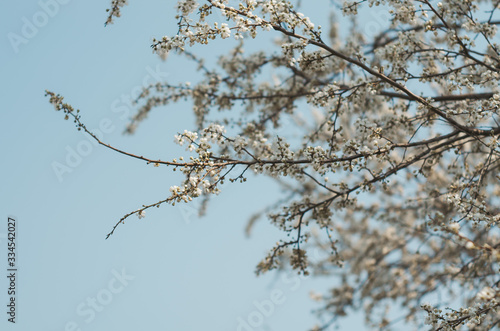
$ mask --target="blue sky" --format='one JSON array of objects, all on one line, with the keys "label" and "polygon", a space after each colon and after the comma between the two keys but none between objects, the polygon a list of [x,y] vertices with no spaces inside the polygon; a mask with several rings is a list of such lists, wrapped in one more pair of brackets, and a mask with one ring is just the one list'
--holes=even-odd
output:
[{"label": "blue sky", "polygon": [[[108,240],[103,239],[118,219],[128,212],[166,197],[169,186],[179,184],[181,177],[167,168],[156,168],[93,144],[47,102],[43,90],[48,89],[63,95],[68,102],[82,111],[82,119],[91,130],[106,124],[103,140],[122,149],[147,156],[172,159],[184,151],[173,143],[173,136],[179,131],[195,127],[188,103],[155,109],[132,137],[121,134],[134,110],[126,101],[146,80],[169,79],[176,81],[195,80],[184,62],[172,57],[164,63],[150,51],[151,38],[177,32],[172,1],[132,1],[115,24],[104,27],[109,1],[38,1],[2,2],[0,13],[1,29],[1,101],[0,124],[2,157],[0,184],[1,217],[0,238],[2,265],[5,272],[7,217],[12,215],[18,220],[17,245],[18,249],[17,310],[16,325],[9,324],[4,311],[0,324],[2,330],[264,330],[304,330],[315,323],[310,311],[314,306],[307,297],[310,290],[323,290],[328,282],[272,273],[258,278],[254,275],[255,265],[282,235],[265,221],[257,224],[251,238],[245,238],[244,230],[248,217],[280,192],[269,179],[256,178],[244,184],[227,185],[221,195],[212,200],[206,217],[200,219],[195,214],[197,206],[168,206],[148,211],[145,219],[132,218]],[[6,276],[0,282],[0,298],[4,310],[8,299]],[[359,317],[342,324],[349,329],[361,329]],[[58,164],[66,165],[71,170],[58,175],[53,167]],[[254,318],[255,327],[240,327],[240,318],[245,321]],[[268,309],[259,323],[259,305]],[[202,51],[213,57],[214,47]],[[268,307],[274,297],[274,309]],[[119,105],[124,112],[115,112]]]}]

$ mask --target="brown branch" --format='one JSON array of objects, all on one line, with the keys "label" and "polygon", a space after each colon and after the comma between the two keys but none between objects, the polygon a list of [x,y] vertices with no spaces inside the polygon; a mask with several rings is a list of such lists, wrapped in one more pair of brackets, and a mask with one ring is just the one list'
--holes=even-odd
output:
[{"label": "brown branch", "polygon": [[462,125],[452,118],[448,117],[443,111],[429,103],[429,102],[422,97],[415,94],[405,87],[382,73],[375,70],[358,60],[349,57],[337,51],[323,43],[313,40],[289,31],[278,25],[272,25],[274,30],[279,31],[286,35],[299,39],[305,40],[310,44],[317,46],[329,52],[335,56],[359,67],[367,72],[406,94],[409,100],[413,100],[425,106],[434,113],[441,117],[451,125],[457,129],[472,136],[498,134],[500,133],[500,127],[493,130],[485,130],[476,128],[472,128]]},{"label": "brown branch", "polygon": [[[447,101],[451,101],[474,100],[483,100],[491,98],[496,93],[490,92],[486,92],[484,93],[474,93],[455,95],[446,95],[430,97],[422,97],[425,98],[430,98],[434,101],[438,102]],[[409,96],[405,94],[394,92],[386,91],[382,91],[378,93],[380,95],[408,100],[415,100]]]}]

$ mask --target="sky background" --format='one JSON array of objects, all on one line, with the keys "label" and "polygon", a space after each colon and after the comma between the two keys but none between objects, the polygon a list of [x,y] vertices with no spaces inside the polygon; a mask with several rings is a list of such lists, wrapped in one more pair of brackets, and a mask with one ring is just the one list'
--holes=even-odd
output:
[{"label": "sky background", "polygon": [[[1,155],[0,199],[1,203],[0,243],[3,271],[6,275],[7,217],[12,215],[17,220],[18,276],[17,316],[15,326],[6,321],[7,278],[0,280],[1,330],[266,330],[305,330],[315,323],[309,291],[324,291],[334,280],[299,279],[295,274],[255,276],[255,266],[282,234],[265,221],[259,222],[248,239],[244,232],[246,222],[252,213],[262,208],[280,192],[273,182],[263,177],[255,178],[244,184],[225,185],[222,194],[211,201],[206,218],[196,217],[197,205],[169,206],[147,211],[146,218],[140,220],[133,216],[108,240],[103,239],[115,223],[126,213],[165,198],[171,185],[178,185],[183,178],[166,167],[156,168],[93,144],[49,104],[44,94],[45,89],[62,94],[66,101],[82,111],[82,119],[89,129],[98,129],[101,123],[107,123],[108,130],[103,135],[103,141],[125,150],[153,158],[172,159],[185,151],[172,142],[176,132],[194,128],[194,119],[188,104],[183,103],[154,110],[133,136],[122,135],[128,119],[136,110],[125,102],[148,80],[196,81],[196,77],[186,62],[173,57],[164,62],[151,52],[151,38],[176,33],[174,1],[131,1],[115,24],[104,27],[109,1],[27,1],[3,2],[0,6],[1,109],[0,113]],[[240,321],[255,317],[258,310],[255,304],[268,300],[275,295],[281,300],[258,327],[238,328]],[[341,324],[342,329],[363,330],[361,316],[356,315]],[[201,49],[209,58],[225,50],[219,43]],[[54,164],[69,165],[70,171],[56,176]],[[9,40],[15,35],[26,39],[16,46]],[[324,10],[310,8],[315,11],[306,15],[328,15]],[[35,22],[40,25],[33,30],[28,27]]]}]

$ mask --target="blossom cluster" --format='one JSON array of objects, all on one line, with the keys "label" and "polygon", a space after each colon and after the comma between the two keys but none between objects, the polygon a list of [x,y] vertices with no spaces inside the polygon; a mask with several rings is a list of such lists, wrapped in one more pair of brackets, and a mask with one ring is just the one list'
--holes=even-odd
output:
[{"label": "blossom cluster", "polygon": [[[144,217],[147,208],[165,203],[189,202],[221,192],[225,183],[259,180],[261,176],[273,178],[284,192],[263,214],[284,234],[257,266],[257,274],[288,266],[295,271],[335,278],[331,289],[313,297],[322,307],[316,311],[321,316],[344,316],[354,309],[363,309],[369,327],[388,330],[394,322],[394,310],[404,311],[405,323],[422,324],[423,318],[432,329],[453,330],[463,326],[485,331],[497,325],[500,243],[499,225],[500,165],[500,46],[497,28],[500,12],[496,1],[455,0],[427,1],[403,0],[323,1],[324,8],[342,8],[341,15],[332,14],[328,38],[308,14],[316,4],[281,0],[206,0],[184,0],[176,2],[178,33],[153,40],[152,49],[172,62],[179,56],[190,60],[200,73],[193,83],[168,81],[147,86],[137,100],[139,107],[127,130],[131,134],[153,109],[189,100],[196,118],[195,129],[178,132],[173,141],[185,148],[189,156],[166,161],[131,155],[150,164],[172,168],[184,174],[184,182],[171,186],[168,198],[126,214]],[[190,46],[209,45],[215,40],[237,40],[231,50],[220,55],[216,64],[209,64]],[[49,92],[52,104],[85,131],[78,114],[58,96]],[[368,34],[362,21],[375,11],[387,21],[376,20],[378,28]],[[109,23],[127,2],[112,1]],[[255,37],[267,42],[261,48],[251,41]],[[320,252],[321,259],[310,259],[312,249]],[[449,297],[446,303],[436,300]]]}]

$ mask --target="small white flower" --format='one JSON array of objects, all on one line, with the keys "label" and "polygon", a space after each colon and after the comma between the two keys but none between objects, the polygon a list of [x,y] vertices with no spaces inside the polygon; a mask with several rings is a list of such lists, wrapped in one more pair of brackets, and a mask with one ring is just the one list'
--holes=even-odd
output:
[{"label": "small white flower", "polygon": [[228,24],[224,23],[221,24],[220,32],[221,38],[225,39],[229,37],[230,37],[231,33],[230,28],[229,30]]},{"label": "small white flower", "polygon": [[484,287],[477,295],[477,297],[479,300],[488,301],[494,298],[496,294],[496,291],[490,287]]},{"label": "small white flower", "polygon": [[190,176],[189,179],[189,181],[192,186],[196,186],[198,184],[199,178],[195,176]]},{"label": "small white flower", "polygon": [[475,249],[476,247],[474,243],[469,241],[468,241],[465,246],[467,249]]},{"label": "small white flower", "polygon": [[314,301],[319,302],[323,300],[323,296],[319,293],[312,291],[309,293],[309,297]]},{"label": "small white flower", "polygon": [[140,210],[138,214],[137,214],[139,219],[141,219],[145,217],[145,212],[146,211],[142,210],[141,211]]},{"label": "small white flower", "polygon": [[456,222],[453,223],[448,226],[449,230],[453,232],[454,233],[458,233],[460,229],[460,224]]}]

